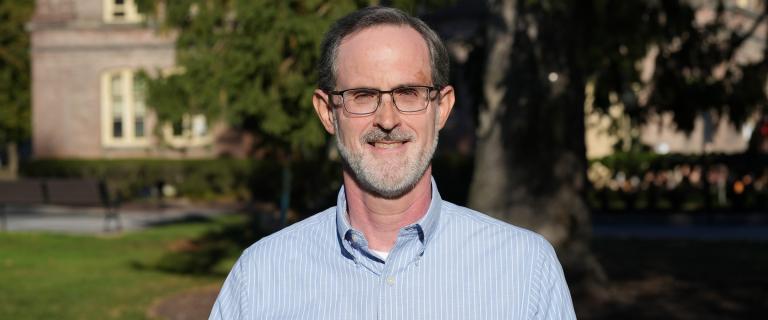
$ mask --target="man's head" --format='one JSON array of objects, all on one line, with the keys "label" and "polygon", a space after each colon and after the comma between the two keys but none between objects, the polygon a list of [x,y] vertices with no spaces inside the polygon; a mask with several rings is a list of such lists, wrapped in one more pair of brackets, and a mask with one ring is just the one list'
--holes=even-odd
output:
[{"label": "man's head", "polygon": [[[453,89],[447,85],[448,71],[447,51],[435,33],[421,21],[395,9],[375,7],[361,10],[346,16],[333,25],[323,41],[318,89],[313,98],[315,108],[327,131],[334,134],[348,174],[366,191],[387,198],[396,198],[408,192],[424,177],[437,144],[438,132],[443,126],[454,103]],[[367,99],[369,108],[362,108],[361,99]]]},{"label": "man's head", "polygon": [[349,35],[368,28],[385,25],[409,27],[419,33],[423,38],[429,50],[430,67],[433,85],[441,88],[449,83],[449,58],[447,50],[437,34],[427,25],[419,19],[411,16],[397,9],[384,7],[369,7],[354,12],[338,20],[325,35],[321,48],[320,64],[318,70],[319,76],[318,87],[323,90],[334,90],[336,84],[338,55],[338,51],[343,39]]}]

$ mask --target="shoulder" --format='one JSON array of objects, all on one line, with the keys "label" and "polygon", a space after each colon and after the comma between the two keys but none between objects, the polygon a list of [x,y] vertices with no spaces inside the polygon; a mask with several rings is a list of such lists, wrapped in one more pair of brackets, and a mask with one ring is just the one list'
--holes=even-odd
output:
[{"label": "shoulder", "polygon": [[551,244],[542,236],[535,232],[497,219],[480,212],[445,201],[444,200],[441,209],[445,217],[447,228],[454,232],[460,232],[482,236],[484,243],[501,247],[513,247],[518,251],[525,251],[529,253],[546,254],[554,251]]},{"label": "shoulder", "polygon": [[332,227],[335,221],[335,208],[330,208],[285,228],[256,242],[244,251],[233,267],[224,284],[213,308],[211,319],[238,319],[252,316],[260,306],[252,302],[256,299],[263,299],[263,285],[274,281],[274,275],[279,274],[290,267],[299,268],[301,264],[294,263],[307,252],[316,249],[320,240],[323,234],[334,233]]},{"label": "shoulder", "polygon": [[481,229],[482,231],[498,233],[510,236],[530,239],[536,241],[543,241],[549,243],[540,235],[532,231],[489,216],[483,213],[445,201],[443,201],[441,211],[445,216],[448,223],[453,224],[459,224],[464,226],[469,229],[474,230]]},{"label": "shoulder", "polygon": [[315,214],[301,221],[295,223],[259,240],[246,249],[242,254],[241,259],[250,260],[261,260],[265,258],[270,258],[280,254],[283,259],[289,253],[304,249],[311,250],[312,247],[325,239],[335,236],[335,219],[336,211],[334,206],[325,210]]},{"label": "shoulder", "polygon": [[462,238],[453,243],[460,246],[471,246],[487,248],[480,253],[475,261],[492,256],[494,264],[503,266],[505,270],[523,277],[530,287],[534,315],[530,318],[553,319],[575,319],[569,291],[562,269],[553,246],[542,236],[534,232],[491,217],[479,212],[444,201],[441,209],[445,211],[446,222],[444,227],[449,236],[443,238]]}]

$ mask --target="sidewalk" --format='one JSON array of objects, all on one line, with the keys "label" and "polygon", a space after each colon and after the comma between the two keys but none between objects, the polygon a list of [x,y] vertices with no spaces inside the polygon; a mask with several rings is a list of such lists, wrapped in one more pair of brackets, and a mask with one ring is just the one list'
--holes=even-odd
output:
[{"label": "sidewalk", "polygon": [[593,235],[597,237],[609,237],[655,239],[682,239],[705,240],[733,240],[768,241],[768,215],[761,213],[751,214],[667,214],[663,215],[633,214],[597,214],[592,216]]},{"label": "sidewalk", "polygon": [[[6,232],[23,231],[51,231],[78,234],[97,234],[104,233],[105,223],[104,208],[75,208],[52,206],[35,206],[33,207],[10,207],[6,209]],[[155,206],[129,206],[119,210],[119,218],[123,231],[132,231],[160,225],[183,221],[190,221],[208,219],[222,214],[235,212],[233,208],[221,207],[203,207],[191,205],[162,208]],[[116,221],[110,220],[110,228],[114,228]]]}]

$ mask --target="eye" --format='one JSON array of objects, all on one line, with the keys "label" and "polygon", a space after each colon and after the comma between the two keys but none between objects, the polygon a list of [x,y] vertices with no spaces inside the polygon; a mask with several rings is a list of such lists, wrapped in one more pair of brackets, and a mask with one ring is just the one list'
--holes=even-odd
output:
[{"label": "eye", "polygon": [[377,96],[377,92],[372,90],[352,90],[345,93],[350,97],[355,100],[366,100],[375,99]]},{"label": "eye", "polygon": [[408,87],[403,87],[405,88],[400,88],[396,90],[396,94],[400,96],[408,96],[412,97],[419,96],[420,94],[418,88]]}]

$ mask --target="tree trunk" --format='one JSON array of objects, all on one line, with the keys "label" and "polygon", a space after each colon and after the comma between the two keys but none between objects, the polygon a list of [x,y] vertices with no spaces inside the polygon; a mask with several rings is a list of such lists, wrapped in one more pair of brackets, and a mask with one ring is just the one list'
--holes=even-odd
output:
[{"label": "tree trunk", "polygon": [[487,32],[488,51],[483,88],[486,103],[479,111],[474,175],[470,191],[469,206],[516,225],[536,231],[548,239],[557,250],[570,281],[580,286],[602,283],[605,279],[604,272],[590,251],[589,242],[591,232],[589,212],[583,198],[586,179],[586,151],[584,139],[584,126],[585,76],[579,65],[578,40],[548,29],[558,25],[561,30],[572,26],[549,22],[534,13],[524,11],[525,4],[510,0],[491,0],[489,6],[491,17]]},{"label": "tree trunk", "polygon": [[504,98],[508,89],[514,89],[507,85],[507,76],[510,70],[510,58],[514,42],[515,24],[515,0],[493,1],[489,4],[489,11],[495,13],[487,25],[488,54],[484,68],[483,85],[484,104],[479,106],[478,115],[478,125],[476,131],[476,138],[475,167],[468,199],[469,204],[475,209],[497,217],[505,210],[508,187],[507,172],[507,162],[504,147],[502,141],[502,120],[507,108]]}]

